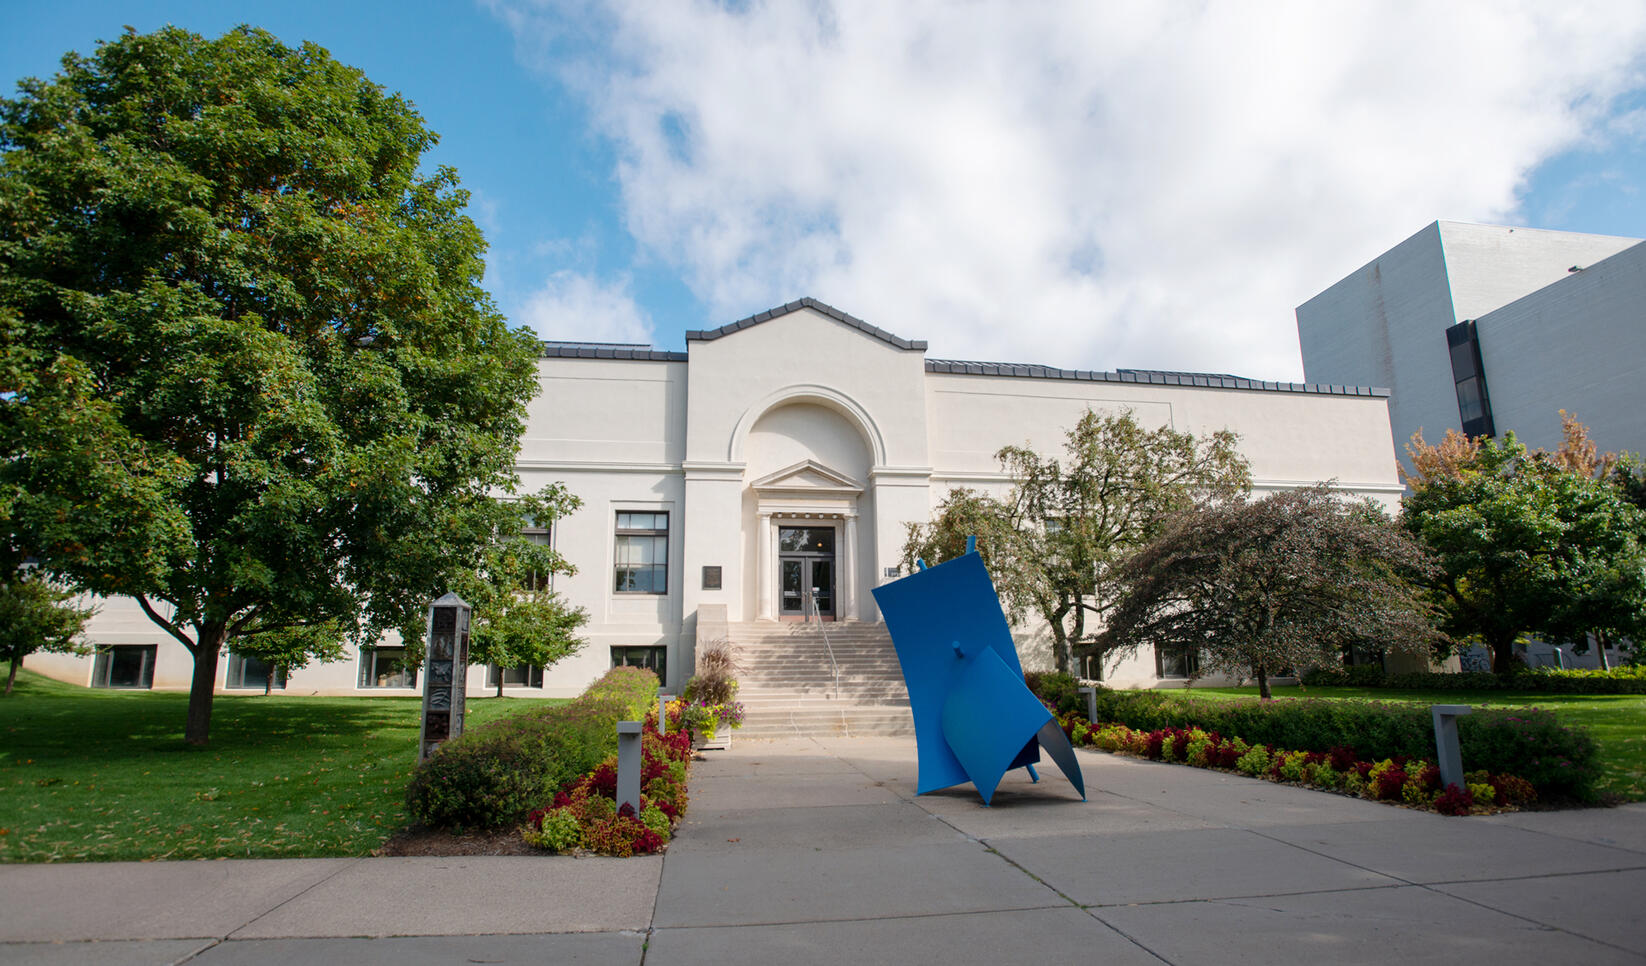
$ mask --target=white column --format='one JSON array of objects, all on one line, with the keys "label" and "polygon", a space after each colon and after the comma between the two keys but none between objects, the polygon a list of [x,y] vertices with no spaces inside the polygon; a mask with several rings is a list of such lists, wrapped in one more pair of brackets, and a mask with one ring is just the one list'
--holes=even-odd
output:
[{"label": "white column", "polygon": [[759,512],[756,531],[758,576],[757,585],[759,594],[757,609],[758,619],[767,620],[772,618],[771,512]]},{"label": "white column", "polygon": [[857,515],[853,513],[846,516],[844,550],[840,584],[847,594],[845,619],[860,620],[860,615],[856,582],[858,578],[856,563],[857,553]]}]

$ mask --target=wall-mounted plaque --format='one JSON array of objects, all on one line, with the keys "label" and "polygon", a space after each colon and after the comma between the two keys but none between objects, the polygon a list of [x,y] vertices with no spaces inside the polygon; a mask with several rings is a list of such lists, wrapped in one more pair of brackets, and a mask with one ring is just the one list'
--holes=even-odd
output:
[{"label": "wall-mounted plaque", "polygon": [[717,590],[722,589],[722,567],[704,565],[702,569],[702,589],[709,590]]}]

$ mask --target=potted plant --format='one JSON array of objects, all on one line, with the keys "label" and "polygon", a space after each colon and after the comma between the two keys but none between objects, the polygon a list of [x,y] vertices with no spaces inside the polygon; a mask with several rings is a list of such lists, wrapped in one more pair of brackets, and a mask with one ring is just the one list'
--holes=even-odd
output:
[{"label": "potted plant", "polygon": [[705,645],[697,656],[697,673],[687,682],[682,694],[681,720],[693,736],[694,747],[714,749],[729,748],[732,730],[741,727],[744,715],[743,706],[734,699],[739,688],[735,676],[736,666],[729,643],[724,640],[716,640]]}]

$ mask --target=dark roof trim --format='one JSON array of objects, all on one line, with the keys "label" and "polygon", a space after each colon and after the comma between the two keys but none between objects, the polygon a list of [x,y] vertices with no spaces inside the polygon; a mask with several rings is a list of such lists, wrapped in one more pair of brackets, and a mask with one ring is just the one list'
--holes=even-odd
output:
[{"label": "dark roof trim", "polygon": [[930,373],[1137,384],[1374,397],[1389,397],[1389,389],[1334,385],[1260,381],[1224,374],[1208,374],[1130,369],[1107,372],[1062,369],[1036,365],[927,359],[925,370]]},{"label": "dark roof trim", "polygon": [[810,297],[806,297],[712,330],[690,330],[685,333],[686,342],[699,341],[710,341],[805,308],[811,309],[896,347],[900,349],[924,351],[927,347],[927,342],[907,340],[892,334]]},{"label": "dark roof trim", "polygon": [[631,346],[614,344],[594,343],[546,342],[541,345],[540,358],[567,358],[678,362],[685,362],[689,358],[685,352],[663,351],[644,346]]}]

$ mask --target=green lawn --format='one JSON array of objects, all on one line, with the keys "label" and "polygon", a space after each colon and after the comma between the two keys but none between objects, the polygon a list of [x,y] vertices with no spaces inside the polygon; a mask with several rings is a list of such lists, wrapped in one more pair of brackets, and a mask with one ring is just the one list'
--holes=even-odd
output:
[{"label": "green lawn", "polygon": [[[24,671],[13,696],[0,702],[0,862],[363,855],[407,823],[401,798],[416,757],[419,704],[418,698],[217,696],[209,749],[192,749],[181,740],[187,694],[93,690],[62,684]],[[544,700],[483,698],[469,702],[469,726]]]},{"label": "green lawn", "polygon": [[[1431,704],[1464,704],[1480,707],[1537,707],[1555,712],[1563,723],[1587,727],[1599,746],[1603,773],[1598,787],[1601,793],[1632,801],[1646,801],[1646,695],[1577,695],[1503,691],[1420,691],[1325,687],[1306,688],[1293,686],[1272,688],[1275,697],[1298,697]],[[1191,696],[1236,699],[1257,699],[1256,687],[1230,688],[1196,687],[1183,693]]]}]

